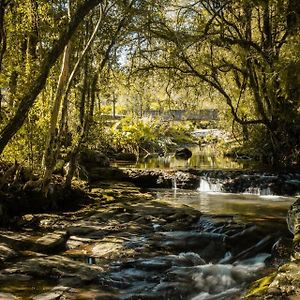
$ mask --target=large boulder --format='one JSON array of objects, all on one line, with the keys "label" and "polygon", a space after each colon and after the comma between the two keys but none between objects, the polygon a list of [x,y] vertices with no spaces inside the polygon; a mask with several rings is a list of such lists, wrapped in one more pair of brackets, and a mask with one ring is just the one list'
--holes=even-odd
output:
[{"label": "large boulder", "polygon": [[191,157],[192,156],[192,152],[187,148],[179,148],[181,149],[177,149],[175,153],[175,157],[179,159],[187,159]]},{"label": "large boulder", "polygon": [[79,154],[78,162],[80,166],[82,166],[87,170],[93,169],[95,167],[109,167],[110,163],[108,157],[104,154],[101,152],[96,150],[84,149]]},{"label": "large boulder", "polygon": [[96,150],[84,149],[79,154],[78,160],[79,170],[79,175],[82,179],[86,179],[90,182],[92,174],[98,173],[99,168],[100,169],[107,168],[110,166],[110,162],[108,157],[104,154],[101,152]]}]

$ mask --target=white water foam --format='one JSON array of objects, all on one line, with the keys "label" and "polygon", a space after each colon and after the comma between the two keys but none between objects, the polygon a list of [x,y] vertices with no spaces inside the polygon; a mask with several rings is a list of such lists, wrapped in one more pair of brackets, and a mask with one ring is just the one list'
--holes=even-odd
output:
[{"label": "white water foam", "polygon": [[251,187],[247,189],[243,194],[248,194],[262,196],[273,196],[273,192],[271,191],[270,187],[265,188],[255,187]]},{"label": "white water foam", "polygon": [[173,190],[177,190],[177,180],[175,175],[172,179],[172,188]]},{"label": "white water foam", "polygon": [[197,190],[201,192],[221,192],[222,190],[222,184],[218,182],[214,183],[211,182],[205,178],[201,178],[200,180],[200,184],[198,189]]},{"label": "white water foam", "polygon": [[230,289],[215,295],[211,295],[211,294],[205,292],[198,295],[192,298],[191,300],[219,300],[228,299],[228,300],[235,296],[239,294],[240,290],[236,288],[231,288],[233,289]]},{"label": "white water foam", "polygon": [[[212,182],[207,178],[202,178],[204,177],[200,178],[200,183],[199,187],[196,191],[207,193],[224,193],[222,190],[222,183],[220,182]],[[279,200],[283,197],[276,195],[274,195],[270,187],[263,188],[257,187],[249,187],[246,191],[241,194],[248,195],[254,195],[262,197],[260,198],[265,198],[273,200]],[[225,194],[229,194],[231,193],[227,193]]]},{"label": "white water foam", "polygon": [[196,288],[202,291],[197,295],[190,300],[207,300],[230,299],[242,291],[239,287],[240,287],[242,283],[249,282],[255,278],[258,273],[265,267],[264,261],[269,254],[262,254],[234,265],[228,264],[206,264],[193,269],[194,273],[192,278],[194,281]]}]

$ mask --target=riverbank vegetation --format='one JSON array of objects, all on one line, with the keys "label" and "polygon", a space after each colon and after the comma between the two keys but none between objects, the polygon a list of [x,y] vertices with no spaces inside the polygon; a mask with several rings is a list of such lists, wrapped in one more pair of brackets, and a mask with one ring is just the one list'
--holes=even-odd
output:
[{"label": "riverbank vegetation", "polygon": [[[5,0],[0,3],[0,152],[2,160],[19,162],[40,173],[37,185],[47,194],[52,175],[59,159],[64,158],[69,165],[65,185],[70,186],[76,167],[76,161],[82,148],[120,151],[138,154],[142,151],[167,151],[174,142],[189,142],[190,125],[183,126],[179,123],[171,125],[169,119],[165,123],[155,118],[142,118],[150,111],[164,112],[176,109],[194,112],[204,108],[217,109],[219,113],[218,127],[226,130],[236,142],[237,150],[264,161],[275,167],[297,168],[300,162],[300,112],[299,41],[300,5],[297,0],[255,1],[165,1],[121,1],[117,0],[57,1],[17,1]],[[112,116],[111,120],[107,120],[108,107]],[[120,114],[125,118],[119,121]]]}]

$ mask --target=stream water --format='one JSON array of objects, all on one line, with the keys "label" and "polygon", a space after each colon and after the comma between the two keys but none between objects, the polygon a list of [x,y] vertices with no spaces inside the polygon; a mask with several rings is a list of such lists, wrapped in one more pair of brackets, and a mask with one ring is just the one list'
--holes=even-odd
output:
[{"label": "stream water", "polygon": [[237,194],[214,192],[215,191],[206,192],[175,189],[177,190],[162,189],[153,191],[159,199],[162,199],[173,205],[185,205],[190,206],[200,211],[205,214],[215,216],[224,216],[231,217],[238,221],[245,222],[251,222],[257,224],[263,224],[268,227],[282,230],[287,232],[286,219],[287,211],[289,207],[296,199],[292,197],[283,197],[272,195],[265,195],[261,196],[252,194]]},{"label": "stream water", "polygon": [[247,168],[257,167],[257,163],[251,160],[247,159],[235,159],[231,157],[226,157],[221,154],[217,150],[214,145],[204,146],[206,147],[193,146],[187,147],[192,151],[192,155],[188,160],[179,159],[175,158],[174,153],[169,153],[164,156],[154,155],[150,155],[145,157],[141,157],[137,162],[120,162],[115,163],[115,166],[122,166],[141,169],[166,169],[189,168],[212,169],[249,169]]},{"label": "stream water", "polygon": [[[99,186],[92,189],[91,194],[97,201],[93,206],[84,208],[78,212],[59,214],[37,214],[39,232],[26,229],[22,234],[27,235],[36,242],[37,237],[50,233],[60,234],[67,231],[70,235],[66,244],[66,248],[55,252],[21,251],[22,256],[9,249],[12,256],[0,269],[0,299],[32,299],[36,300],[67,299],[130,300],[138,299],[167,300],[236,300],[241,298],[248,284],[272,269],[272,246],[281,239],[290,236],[286,224],[287,209],[296,198],[271,195],[266,191],[253,194],[239,194],[219,193],[219,186],[210,184],[203,178],[197,190],[182,190],[177,188],[175,180],[173,189],[156,189],[150,190],[152,197],[139,191],[139,189],[125,184],[112,183],[103,189]],[[230,160],[213,161],[211,157],[197,153],[188,162],[178,161],[180,163],[205,167],[240,168],[244,167]],[[170,161],[166,164],[157,159],[143,166],[149,168],[153,164],[157,167],[172,168],[183,167],[174,159],[169,157]],[[0,252],[8,245],[1,243]],[[10,240],[16,239],[16,234],[12,233]],[[6,237],[8,233],[2,231],[0,235]]]}]

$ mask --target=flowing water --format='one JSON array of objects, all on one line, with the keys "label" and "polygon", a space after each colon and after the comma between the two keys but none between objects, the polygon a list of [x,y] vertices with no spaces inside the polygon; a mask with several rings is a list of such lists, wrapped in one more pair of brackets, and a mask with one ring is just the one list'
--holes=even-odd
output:
[{"label": "flowing water", "polygon": [[[292,197],[284,197],[273,195],[269,188],[249,188],[244,194],[222,193],[222,182],[212,182],[205,178],[200,179],[198,190],[182,190],[177,188],[176,177],[172,181],[173,189],[156,189],[151,191],[158,199],[172,206],[187,206],[200,211],[205,215],[201,221],[201,231],[211,233],[222,232],[221,225],[217,229],[214,224],[232,224],[233,229],[236,224],[247,226],[255,226],[261,234],[261,240],[251,241],[251,234],[244,237],[244,242],[250,247],[261,249],[251,256],[244,258],[229,251],[224,253],[224,257],[218,260],[207,257],[202,262],[201,259],[205,256],[205,252],[191,250],[188,255],[197,256],[200,252],[200,261],[196,260],[195,264],[191,267],[183,266],[176,266],[164,271],[167,275],[155,289],[156,292],[161,292],[168,288],[178,288],[182,284],[186,284],[193,291],[193,295],[180,296],[180,299],[203,300],[224,299],[240,299],[243,290],[247,284],[266,272],[266,262],[271,256],[271,247],[279,238],[291,237],[286,224],[286,217],[289,206],[296,200]],[[172,155],[161,157],[149,157],[141,160],[135,164],[129,166],[142,169],[175,169],[185,167],[205,169],[220,169],[224,170],[241,169],[250,169],[254,167],[254,163],[248,160],[240,161],[220,156],[212,146],[204,148],[196,147],[192,148],[193,156],[187,160],[178,160]],[[183,238],[183,233],[177,232],[178,239]],[[265,243],[269,243],[269,247],[261,247]],[[187,255],[184,251],[178,255]],[[170,299],[176,299],[176,297],[170,295]],[[241,252],[248,251],[241,248]],[[169,276],[173,282],[168,281]],[[154,263],[155,257],[150,262]],[[235,254],[238,259],[234,259]],[[213,258],[213,249],[211,253]]]},{"label": "flowing water", "polygon": [[[153,191],[157,198],[174,205],[184,205],[192,207],[200,211],[205,214],[204,223],[211,218],[214,222],[231,219],[233,223],[254,224],[262,231],[264,236],[267,237],[275,233],[279,237],[287,237],[289,234],[286,223],[286,216],[288,208],[295,200],[295,198],[289,197],[281,197],[268,194],[268,191],[254,194],[237,194],[221,193],[219,185],[210,185],[203,178],[197,191],[190,191],[175,189],[170,190],[166,189],[157,190]],[[229,263],[231,255],[229,251],[219,263],[211,263],[198,266],[192,270],[189,270],[192,274],[193,281],[199,292],[190,299],[195,300],[234,299],[240,299],[241,292],[246,284],[260,274],[263,274],[266,266],[264,261],[271,255],[263,251],[250,258]],[[209,221],[207,225],[208,231],[211,224]],[[183,276],[187,271],[181,270]],[[228,256],[229,260],[225,257]]]},{"label": "flowing water", "polygon": [[295,197],[284,197],[273,195],[240,194],[222,193],[213,185],[211,190],[201,191],[173,189],[162,189],[153,191],[158,198],[173,204],[190,206],[198,210],[207,215],[230,216],[237,221],[259,223],[269,227],[275,226],[277,228],[287,231],[286,220],[287,211],[290,205],[295,201]]},{"label": "flowing water", "polygon": [[[247,285],[267,272],[266,263],[270,259],[272,245],[282,237],[289,237],[286,222],[287,209],[296,198],[272,195],[269,189],[252,189],[243,194],[222,193],[222,182],[211,182],[205,177],[201,179],[197,190],[183,190],[178,188],[175,176],[172,181],[173,189],[157,189],[149,190],[156,198],[145,203],[140,199],[135,203],[128,202],[125,207],[104,203],[79,215],[57,216],[45,216],[45,222],[51,224],[51,217],[54,221],[49,229],[64,230],[69,227],[73,233],[67,245],[67,250],[60,253],[60,257],[51,256],[37,257],[32,260],[22,261],[7,270],[9,274],[15,270],[17,277],[21,269],[26,274],[32,269],[31,264],[35,267],[45,260],[49,259],[44,268],[53,278],[29,281],[1,281],[0,286],[0,293],[12,293],[24,299],[50,299],[51,293],[56,297],[64,292],[58,284],[58,279],[69,287],[63,299],[138,299],[235,300],[240,299]],[[202,152],[199,148],[188,161],[177,160],[173,157],[151,159],[133,165],[139,168],[167,168],[192,167],[232,169],[241,169],[247,166],[229,159]],[[196,220],[188,221],[189,214],[183,213],[186,207],[198,212]],[[91,276],[94,271],[95,275],[91,281],[91,286],[80,281],[82,276]],[[131,187],[126,186],[120,195],[126,195]],[[109,191],[105,201],[114,200]],[[45,292],[40,298],[32,296]],[[184,208],[175,212],[176,208]],[[125,201],[122,196],[121,203]]]}]

